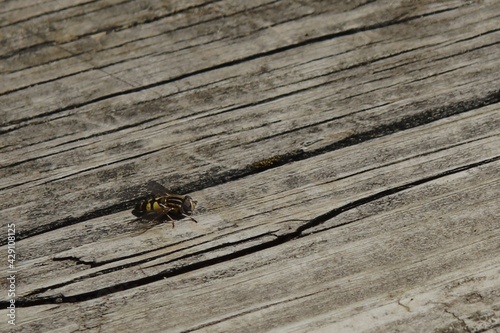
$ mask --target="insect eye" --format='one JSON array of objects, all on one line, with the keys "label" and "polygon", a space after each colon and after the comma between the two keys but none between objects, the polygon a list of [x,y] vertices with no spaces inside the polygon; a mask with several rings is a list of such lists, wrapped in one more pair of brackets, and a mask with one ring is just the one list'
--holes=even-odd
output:
[{"label": "insect eye", "polygon": [[188,214],[192,213],[192,212],[195,207],[196,202],[192,200],[192,198],[188,196],[186,196],[183,202],[182,206],[185,213]]}]

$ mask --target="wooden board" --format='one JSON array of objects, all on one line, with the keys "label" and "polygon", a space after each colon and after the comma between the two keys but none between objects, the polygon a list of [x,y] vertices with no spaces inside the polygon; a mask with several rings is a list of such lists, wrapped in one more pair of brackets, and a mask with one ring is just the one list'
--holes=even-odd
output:
[{"label": "wooden board", "polygon": [[[0,112],[0,213],[3,233],[0,244],[7,258],[7,224],[16,224],[16,326],[7,323],[8,292],[0,293],[0,330],[16,332],[367,332],[497,332],[500,328],[500,206],[500,154],[499,5],[494,1],[370,1],[312,2],[303,1],[193,1],[155,1],[47,2],[37,5],[24,1],[8,2],[0,13],[1,61]],[[176,193],[188,194],[197,200],[196,224],[186,219],[175,224],[138,221],[130,212],[137,199],[147,194],[146,184],[154,179]],[[0,287],[7,292],[9,268],[2,270]]]}]

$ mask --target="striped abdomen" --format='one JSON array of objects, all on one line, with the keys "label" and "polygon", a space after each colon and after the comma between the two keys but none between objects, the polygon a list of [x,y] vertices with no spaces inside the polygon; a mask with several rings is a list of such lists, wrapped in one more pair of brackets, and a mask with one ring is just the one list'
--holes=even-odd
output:
[{"label": "striped abdomen", "polygon": [[135,216],[140,217],[141,217],[149,213],[154,213],[152,212],[161,213],[165,210],[160,205],[160,201],[161,197],[149,197],[145,199],[140,201],[136,204],[134,209],[132,212]]}]

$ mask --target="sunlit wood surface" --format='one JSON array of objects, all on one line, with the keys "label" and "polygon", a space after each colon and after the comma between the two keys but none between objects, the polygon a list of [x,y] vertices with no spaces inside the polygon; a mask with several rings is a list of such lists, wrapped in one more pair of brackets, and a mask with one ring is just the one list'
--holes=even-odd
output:
[{"label": "sunlit wood surface", "polygon": [[[500,332],[500,41],[498,1],[291,1],[144,1],[47,1],[6,1],[0,7],[0,205],[2,269],[0,277],[0,332],[395,332]],[[130,212],[137,200],[148,193],[145,185],[153,179],[175,193],[188,194],[198,201],[196,224],[186,219],[172,224],[138,221]],[[16,231],[16,326],[8,324],[7,225],[14,223]]]}]

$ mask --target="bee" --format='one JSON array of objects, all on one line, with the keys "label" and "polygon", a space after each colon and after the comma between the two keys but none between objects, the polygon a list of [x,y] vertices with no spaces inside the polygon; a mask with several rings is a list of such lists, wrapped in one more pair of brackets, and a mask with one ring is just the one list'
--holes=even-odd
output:
[{"label": "bee", "polygon": [[192,220],[193,222],[198,223],[195,219],[190,216],[193,212],[197,203],[197,202],[187,195],[181,195],[168,193],[166,189],[160,184],[154,181],[149,181],[147,188],[151,191],[151,195],[140,201],[136,204],[132,214],[139,218],[154,221],[159,220],[161,221],[170,220],[172,224],[172,227],[175,227],[174,220],[179,220],[186,217]]}]

